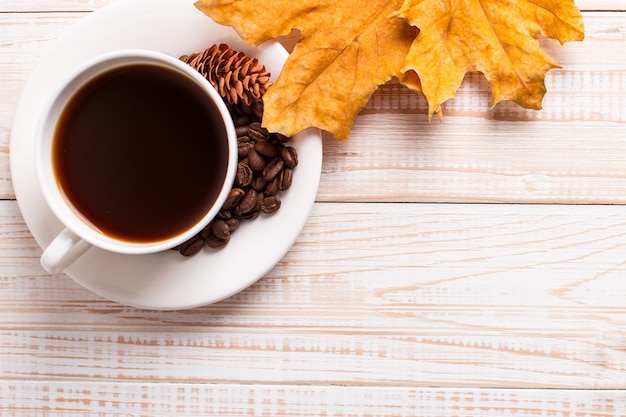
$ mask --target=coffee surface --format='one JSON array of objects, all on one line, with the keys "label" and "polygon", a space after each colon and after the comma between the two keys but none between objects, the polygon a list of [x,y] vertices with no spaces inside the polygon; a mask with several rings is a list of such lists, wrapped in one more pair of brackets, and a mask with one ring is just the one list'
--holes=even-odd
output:
[{"label": "coffee surface", "polygon": [[170,69],[147,65],[134,65],[109,71],[97,77],[79,91],[64,109],[55,133],[53,145],[53,163],[59,186],[80,215],[104,234],[120,240],[143,243],[160,241],[174,236],[189,228],[204,216],[217,197],[224,181],[227,169],[228,149],[224,124],[216,107],[197,84]]}]

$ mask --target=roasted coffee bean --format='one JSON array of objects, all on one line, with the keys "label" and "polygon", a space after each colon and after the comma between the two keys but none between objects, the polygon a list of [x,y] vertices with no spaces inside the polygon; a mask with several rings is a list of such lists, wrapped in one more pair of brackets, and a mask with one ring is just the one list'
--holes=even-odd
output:
[{"label": "roasted coffee bean", "polygon": [[264,198],[261,204],[261,208],[260,208],[262,212],[268,214],[276,212],[280,207],[281,205],[281,201],[277,196],[273,195],[274,196],[269,196]]},{"label": "roasted coffee bean", "polygon": [[211,230],[212,226],[212,222],[211,221],[208,225],[203,228],[199,234],[205,241],[212,233]]},{"label": "roasted coffee bean", "polygon": [[260,213],[260,211],[250,211],[252,212],[242,214],[242,219],[249,221],[254,220],[259,217]]},{"label": "roasted coffee bean", "polygon": [[281,149],[281,157],[285,164],[289,168],[293,168],[297,166],[298,162],[298,157],[296,149],[290,146],[283,146]]},{"label": "roasted coffee bean", "polygon": [[212,222],[212,225],[211,230],[212,234],[219,238],[224,239],[228,239],[230,235],[230,229],[227,223],[223,220],[216,220]]},{"label": "roasted coffee bean", "polygon": [[249,189],[246,193],[241,201],[237,207],[239,213],[243,214],[247,213],[251,211],[255,208],[257,201],[257,192],[253,189]]},{"label": "roasted coffee bean", "polygon": [[178,249],[179,252],[182,256],[187,257],[192,256],[196,254],[200,251],[204,244],[204,239],[200,235],[196,235],[179,246]]},{"label": "roasted coffee bean", "polygon": [[261,191],[265,189],[267,182],[263,176],[259,175],[254,177],[252,184],[252,188],[257,191]]},{"label": "roasted coffee bean", "polygon": [[271,135],[271,139],[279,143],[285,143],[289,141],[289,137],[279,133],[272,133]]},{"label": "roasted coffee bean", "polygon": [[279,175],[270,182],[268,183],[267,184],[263,190],[265,196],[272,196],[277,194],[279,190],[279,180],[280,175]]},{"label": "roasted coffee bean", "polygon": [[233,188],[229,193],[223,205],[223,209],[230,209],[235,207],[239,205],[243,198],[245,194],[244,190],[240,188]]},{"label": "roasted coffee bean", "polygon": [[249,124],[249,129],[254,130],[259,130],[263,129],[262,127],[262,123],[259,121],[254,121]]},{"label": "roasted coffee bean", "polygon": [[230,239],[230,237],[229,237],[225,239],[220,238],[211,234],[211,235],[206,238],[206,242],[207,246],[214,249],[218,249],[223,247],[227,245]]},{"label": "roasted coffee bean", "polygon": [[252,169],[247,165],[242,163],[238,163],[235,180],[235,184],[239,187],[246,187],[251,185],[253,180],[254,176]]},{"label": "roasted coffee bean", "polygon": [[232,212],[223,208],[218,212],[218,213],[216,216],[217,219],[227,220],[231,218],[232,218]]},{"label": "roasted coffee bean", "polygon": [[269,138],[269,133],[267,129],[263,128],[259,122],[254,122],[249,125],[248,134],[249,137],[256,142],[264,141]]},{"label": "roasted coffee bean", "polygon": [[293,170],[289,168],[285,168],[280,174],[279,179],[279,183],[278,187],[280,191],[285,191],[291,187],[293,179]]},{"label": "roasted coffee bean", "polygon": [[278,176],[283,169],[284,163],[281,158],[277,157],[269,161],[265,167],[263,171],[263,176],[268,182],[271,181]]},{"label": "roasted coffee bean", "polygon": [[254,148],[249,151],[248,156],[248,164],[253,171],[258,172],[262,172],[266,165],[264,159]]},{"label": "roasted coffee bean", "polygon": [[295,148],[288,144],[290,138],[281,133],[270,132],[262,126],[264,108],[262,99],[255,99],[250,105],[242,101],[236,104],[227,104],[233,120],[238,144],[238,162],[236,174],[229,194],[221,209],[213,220],[197,235],[175,248],[184,256],[190,256],[199,251],[205,241],[208,247],[218,249],[227,245],[233,232],[240,226],[241,222],[253,220],[262,214],[275,213],[281,207],[280,192],[291,187],[293,179],[293,170],[298,164],[298,155]]},{"label": "roasted coffee bean", "polygon": [[257,201],[254,209],[252,210],[256,211],[260,211],[261,209],[261,204],[265,196],[263,192],[257,192]]},{"label": "roasted coffee bean", "polygon": [[248,130],[249,130],[248,125],[239,125],[241,126],[237,126],[235,130],[236,132],[236,136],[239,138],[246,136],[247,136]]},{"label": "roasted coffee bean", "polygon": [[231,217],[230,219],[226,220],[226,223],[228,226],[231,234],[232,233],[239,227],[240,223],[240,222],[239,218],[235,217]]},{"label": "roasted coffee bean", "polygon": [[[248,115],[240,115],[238,116],[233,118],[233,122],[236,127],[236,128],[243,127],[245,128],[245,132],[247,133],[247,127],[252,121],[251,117]],[[238,138],[241,135],[237,134]]]},{"label": "roasted coffee bean", "polygon": [[278,150],[271,142],[267,141],[261,141],[256,143],[254,149],[255,147],[256,152],[266,157],[273,157],[277,156],[278,152]]},{"label": "roasted coffee bean", "polygon": [[247,157],[247,154],[248,156],[250,150],[254,148],[254,144],[246,135],[246,140],[242,140],[238,141],[238,157],[240,158]]}]

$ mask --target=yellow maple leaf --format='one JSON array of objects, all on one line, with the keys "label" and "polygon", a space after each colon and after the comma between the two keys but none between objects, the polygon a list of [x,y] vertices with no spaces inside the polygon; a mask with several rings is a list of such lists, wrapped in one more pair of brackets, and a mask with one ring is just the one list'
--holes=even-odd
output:
[{"label": "yellow maple leaf", "polygon": [[541,50],[537,37],[538,32],[562,43],[572,40],[582,40],[584,35],[582,17],[572,0],[407,0],[396,14],[421,29],[407,56],[406,70],[414,70],[420,78],[422,90],[429,103],[429,115],[441,112],[440,104],[454,96],[466,73],[470,71],[478,71],[484,74],[491,86],[495,104],[502,100],[513,100],[525,108],[540,109],[545,92],[544,77],[548,70],[559,66]]},{"label": "yellow maple leaf", "polygon": [[395,76],[408,87],[424,93],[429,103],[429,115],[441,112],[441,103],[454,96],[466,73],[470,71],[481,71],[491,84],[495,103],[505,99],[513,100],[525,108],[539,109],[546,90],[544,83],[545,73],[558,65],[541,50],[537,38],[538,32],[562,42],[583,39],[582,17],[572,0],[372,0],[365,2],[341,2],[334,0],[270,0],[264,4],[251,0],[198,0],[195,6],[219,23],[233,27],[247,43],[256,44],[288,34],[294,29],[300,30],[301,37],[285,65],[276,83],[269,88],[264,97],[265,109],[263,123],[269,130],[291,135],[312,126],[324,129],[340,140],[347,138],[354,118],[378,86]]},{"label": "yellow maple leaf", "polygon": [[390,15],[400,7],[403,0],[369,0],[365,2],[345,2],[334,0],[273,0],[263,3],[254,0],[198,0],[196,7],[217,22],[234,28],[247,43],[256,44],[288,34],[294,29],[300,30],[300,38],[277,80],[264,95],[264,109],[263,125],[271,131],[280,132],[289,136],[313,126],[326,130],[340,140],[347,139],[355,116],[365,105],[376,88],[396,76],[415,89],[419,89],[419,82],[413,74],[403,75],[405,57],[418,31],[401,18],[389,19]]}]

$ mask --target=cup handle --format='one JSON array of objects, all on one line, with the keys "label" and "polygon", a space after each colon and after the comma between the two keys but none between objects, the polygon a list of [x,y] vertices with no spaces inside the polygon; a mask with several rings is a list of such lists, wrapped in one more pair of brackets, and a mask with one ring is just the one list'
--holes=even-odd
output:
[{"label": "cup handle", "polygon": [[42,267],[49,273],[59,273],[63,271],[89,249],[92,245],[78,236],[73,232],[66,228],[56,237],[44,251],[40,259]]}]

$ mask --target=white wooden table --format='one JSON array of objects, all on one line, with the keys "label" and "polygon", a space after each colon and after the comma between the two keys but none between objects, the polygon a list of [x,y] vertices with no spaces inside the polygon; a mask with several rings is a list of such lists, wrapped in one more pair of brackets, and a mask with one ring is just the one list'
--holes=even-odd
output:
[{"label": "white wooden table", "polygon": [[38,59],[57,37],[90,13],[116,0],[1,0],[0,17],[0,416],[72,415],[279,416],[626,416],[626,63],[626,0],[578,0],[586,26],[586,41],[563,46],[545,39],[541,44],[564,68],[550,72],[546,80],[548,91],[542,112],[526,111],[506,102],[489,110],[489,85],[478,75],[469,76],[454,102],[445,104],[445,122],[427,122],[425,100],[394,82],[381,88],[358,117],[349,140],[340,143],[325,135],[323,169],[316,205],[299,239],[281,262],[254,286],[220,303],[184,311],[147,311],[120,305],[89,292],[64,275],[49,276],[39,266],[40,249],[21,216],[12,186],[9,164],[10,131],[19,95]]}]

